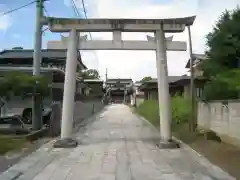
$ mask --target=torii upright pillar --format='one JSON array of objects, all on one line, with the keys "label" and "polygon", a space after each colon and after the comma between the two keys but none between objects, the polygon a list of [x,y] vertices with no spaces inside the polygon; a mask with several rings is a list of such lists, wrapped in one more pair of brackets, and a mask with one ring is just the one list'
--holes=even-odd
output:
[{"label": "torii upright pillar", "polygon": [[54,147],[58,148],[75,147],[78,145],[77,141],[76,141],[71,138],[72,134],[74,114],[74,102],[76,87],[76,75],[77,59],[77,55],[78,47],[77,49],[78,41],[78,37],[76,29],[72,29],[70,32],[69,37],[67,53],[66,68],[64,85],[63,106],[62,111],[61,132],[61,139],[57,141],[54,145]]},{"label": "torii upright pillar", "polygon": [[171,107],[171,103],[169,90],[168,77],[167,60],[167,56],[166,52],[167,50],[166,45],[165,34],[163,30],[163,24],[161,24],[159,30],[155,32],[155,39],[157,47],[156,50],[156,61],[157,69],[158,89],[158,98],[159,106],[160,126],[160,138],[161,138],[159,146],[163,148],[174,148],[178,145],[176,143],[172,141],[171,126],[172,116]]}]

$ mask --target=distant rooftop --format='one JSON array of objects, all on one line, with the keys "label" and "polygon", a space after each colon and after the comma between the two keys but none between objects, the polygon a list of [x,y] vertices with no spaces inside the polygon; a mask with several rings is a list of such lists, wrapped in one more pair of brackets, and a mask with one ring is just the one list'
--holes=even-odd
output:
[{"label": "distant rooftop", "polygon": [[[33,71],[33,67],[20,67],[4,66],[0,66],[0,71],[22,71],[29,72],[27,71],[31,72]],[[57,72],[65,74],[66,73],[62,70],[58,68],[53,68],[41,67],[40,70],[42,72]]]},{"label": "distant rooftop", "polygon": [[103,82],[103,80],[99,79],[84,79],[84,82]]},{"label": "distant rooftop", "polygon": [[[33,58],[33,54],[34,50],[32,49],[23,49],[19,47],[17,48],[15,48],[1,51],[0,54],[0,61],[4,60],[5,59],[24,59],[24,58],[28,59],[32,59]],[[52,60],[57,62],[58,61],[65,61],[66,59],[67,50],[65,49],[42,49],[42,51],[41,55],[43,59],[47,59]],[[87,68],[83,63],[80,54],[79,55],[79,59],[78,59],[81,65],[84,69],[88,69]]]},{"label": "distant rooftop", "polygon": [[[208,57],[204,54],[193,54],[193,63],[197,61],[196,60],[202,61],[203,60],[207,58]],[[189,59],[185,67],[186,68],[190,68],[190,59]]]},{"label": "distant rooftop", "polygon": [[118,82],[123,83],[129,83],[133,82],[132,79],[124,79],[118,78],[120,79],[115,78],[117,79],[107,79],[106,83],[114,83]]},{"label": "distant rooftop", "polygon": [[[0,72],[10,72],[14,71],[19,72],[17,71],[24,72],[33,72],[33,67],[16,67],[12,66],[14,67],[10,66],[0,66]],[[58,68],[54,68],[50,67],[52,68],[45,67],[41,67],[40,70],[41,73],[57,73],[62,75],[65,76],[65,72],[62,70]],[[81,81],[82,79],[81,77],[77,76],[76,75],[76,80]]]},{"label": "distant rooftop", "polygon": [[[182,79],[190,79],[190,77],[185,75],[181,76],[168,76],[168,82],[171,83],[178,81]],[[156,83],[157,82],[157,78],[154,78],[154,79],[147,81],[143,82],[146,83]]]}]

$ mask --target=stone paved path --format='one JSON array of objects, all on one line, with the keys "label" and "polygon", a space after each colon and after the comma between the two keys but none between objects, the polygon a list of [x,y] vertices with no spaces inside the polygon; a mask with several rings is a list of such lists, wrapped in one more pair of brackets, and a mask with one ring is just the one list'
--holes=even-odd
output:
[{"label": "stone paved path", "polygon": [[17,180],[109,180],[234,180],[229,175],[217,167],[211,164],[204,158],[185,147],[173,150],[159,150],[154,143],[158,138],[159,134],[154,128],[145,121],[134,115],[128,107],[124,105],[112,105],[105,108],[96,118],[86,126],[79,129],[75,136],[82,144],[73,149],[52,149],[52,143],[47,144],[34,153],[23,160],[18,164],[14,166],[0,176],[0,180],[9,180],[14,177]]}]

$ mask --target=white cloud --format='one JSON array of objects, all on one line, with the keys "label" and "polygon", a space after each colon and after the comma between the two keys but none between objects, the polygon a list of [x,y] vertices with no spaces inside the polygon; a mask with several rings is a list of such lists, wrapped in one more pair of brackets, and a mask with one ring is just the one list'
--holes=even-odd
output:
[{"label": "white cloud", "polygon": [[[0,19],[0,31],[5,31],[9,28],[11,24],[10,17],[7,15],[3,15],[5,16],[1,16]],[[3,9],[7,9],[5,7],[5,5],[0,4],[0,16],[3,11]]]},{"label": "white cloud", "polygon": [[[197,14],[197,17],[192,29],[193,51],[199,53],[204,52],[205,46],[205,36],[211,29],[220,14],[226,9],[234,9],[240,2],[240,0],[232,0],[227,2],[224,0],[172,0],[167,3],[160,3],[161,0],[157,3],[150,0],[85,0],[88,14],[89,17],[102,18],[157,18],[180,17]],[[99,62],[99,69],[102,76],[105,72],[105,68],[108,68],[109,77],[117,77],[126,78],[131,77],[136,80],[149,75],[156,77],[156,66],[155,53],[143,51],[144,52],[132,51],[96,51]],[[168,66],[170,75],[180,75],[186,73],[185,65],[189,56],[189,52],[168,52]],[[124,33],[124,39],[145,39],[146,33]],[[90,68],[96,66],[96,59],[94,62],[94,57],[89,55],[90,53],[82,58]],[[187,41],[188,39],[187,32],[179,34],[174,34],[174,40],[178,40]],[[99,33],[97,34],[92,34],[94,38],[99,38],[110,39],[112,34],[103,34]],[[81,8],[81,0],[76,0],[76,4]]]},{"label": "white cloud", "polygon": [[1,17],[0,18],[0,31],[5,31],[10,27],[11,23],[10,22],[10,18],[7,16],[3,16]]}]

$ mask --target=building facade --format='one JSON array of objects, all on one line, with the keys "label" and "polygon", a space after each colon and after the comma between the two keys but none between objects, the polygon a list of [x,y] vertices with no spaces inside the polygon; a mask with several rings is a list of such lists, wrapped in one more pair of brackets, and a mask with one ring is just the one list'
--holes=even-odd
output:
[{"label": "building facade", "polygon": [[[65,70],[67,50],[61,50],[43,49],[41,55],[42,55],[41,68],[41,74],[45,75],[49,78],[52,83],[51,88],[51,99],[55,101],[61,101],[63,97],[64,82],[65,76]],[[4,50],[0,52],[0,74],[4,75],[3,74],[7,72],[18,71],[27,73],[32,74],[33,70],[33,50],[31,49],[14,48],[9,50]],[[80,77],[76,77],[76,93],[81,93],[84,85]],[[79,52],[77,62],[77,71],[88,68],[83,64],[81,58],[80,53]]]}]

